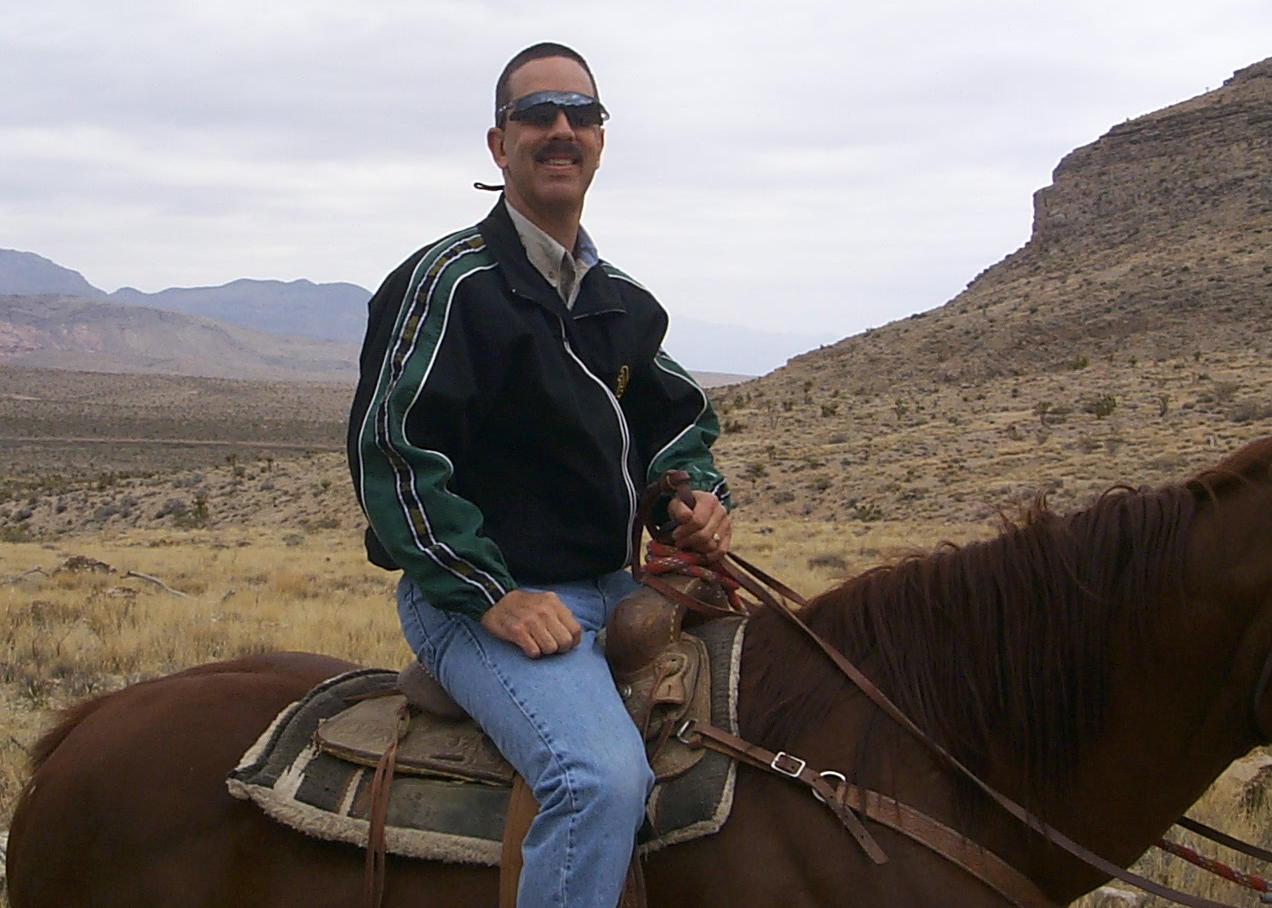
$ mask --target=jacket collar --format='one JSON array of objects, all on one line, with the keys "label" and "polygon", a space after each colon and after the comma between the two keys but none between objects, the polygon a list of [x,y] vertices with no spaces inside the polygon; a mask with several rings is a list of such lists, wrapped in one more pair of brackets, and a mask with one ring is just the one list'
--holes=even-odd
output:
[{"label": "jacket collar", "polygon": [[557,292],[530,262],[506,207],[502,193],[498,201],[487,217],[478,224],[478,229],[498,263],[505,278],[514,295],[534,301],[562,319],[576,319],[608,312],[627,312],[617,288],[603,268],[603,261],[589,269],[583,279],[573,310],[568,310]]}]

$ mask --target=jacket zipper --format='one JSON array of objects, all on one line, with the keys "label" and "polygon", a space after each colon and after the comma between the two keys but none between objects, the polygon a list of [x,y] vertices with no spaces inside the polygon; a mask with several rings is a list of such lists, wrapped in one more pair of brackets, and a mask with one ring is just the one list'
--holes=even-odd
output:
[{"label": "jacket zipper", "polygon": [[634,484],[629,471],[629,458],[631,441],[629,428],[617,399],[601,379],[591,372],[573,350],[568,338],[563,320],[558,316],[558,323],[561,329],[563,346],[568,354],[578,365],[604,392],[615,414],[620,430],[622,441],[621,463],[623,476],[629,500],[629,518],[627,522],[628,531],[624,534],[626,538],[626,554],[624,564],[630,564],[633,557],[630,529],[636,518],[637,506],[637,497]]}]

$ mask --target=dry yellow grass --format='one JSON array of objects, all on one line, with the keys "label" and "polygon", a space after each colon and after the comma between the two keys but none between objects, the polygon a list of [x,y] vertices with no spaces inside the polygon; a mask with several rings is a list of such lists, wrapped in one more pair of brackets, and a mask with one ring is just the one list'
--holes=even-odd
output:
[{"label": "dry yellow grass", "polygon": [[[367,665],[397,666],[410,656],[397,625],[391,598],[396,577],[365,564],[358,535],[342,531],[319,532],[291,546],[269,529],[236,528],[218,531],[130,531],[112,535],[65,537],[55,543],[0,544],[0,775],[0,829],[5,828],[26,771],[26,752],[58,708],[95,692],[115,689],[136,680],[206,662],[263,650],[294,649],[324,652]],[[816,593],[869,566],[949,540],[964,541],[992,533],[991,523],[938,527],[885,521],[844,524],[784,520],[739,526],[734,547],[802,592]],[[1262,792],[1263,777],[1251,782],[1235,775],[1222,780],[1195,811],[1200,818],[1259,840],[1267,813],[1259,798],[1252,812],[1240,809],[1240,801]],[[1185,865],[1150,855],[1145,872],[1212,897],[1232,899],[1220,883],[1200,879]],[[189,596],[181,597],[129,571],[150,576]]]},{"label": "dry yellow grass", "polygon": [[[147,677],[255,651],[279,649],[317,650],[364,663],[394,665],[408,657],[391,604],[393,577],[364,563],[358,539],[333,533],[309,538],[304,547],[286,545],[264,531],[242,530],[222,533],[130,533],[108,538],[72,538],[53,544],[18,543],[0,546],[0,607],[0,713],[6,733],[0,737],[0,828],[4,827],[25,772],[25,752],[48,720],[46,710]],[[129,571],[157,578],[190,598],[180,597]],[[113,570],[97,569],[79,559],[100,562]]]}]

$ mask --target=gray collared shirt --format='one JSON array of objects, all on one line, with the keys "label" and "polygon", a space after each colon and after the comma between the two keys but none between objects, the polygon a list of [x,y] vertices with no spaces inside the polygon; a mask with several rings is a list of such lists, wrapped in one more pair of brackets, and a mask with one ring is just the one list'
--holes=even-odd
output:
[{"label": "gray collared shirt", "polygon": [[589,269],[599,261],[596,248],[589,235],[580,224],[574,254],[569,251],[510,204],[506,204],[507,209],[531,263],[557,291],[567,307],[572,309],[582,280]]}]

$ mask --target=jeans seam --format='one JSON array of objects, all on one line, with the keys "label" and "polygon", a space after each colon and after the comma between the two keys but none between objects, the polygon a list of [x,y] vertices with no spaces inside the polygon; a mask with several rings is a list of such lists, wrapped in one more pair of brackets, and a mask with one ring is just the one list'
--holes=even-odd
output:
[{"label": "jeans seam", "polygon": [[579,811],[575,779],[572,770],[561,761],[556,749],[538,717],[529,709],[515,692],[508,678],[488,656],[487,651],[481,640],[466,623],[460,622],[456,629],[463,632],[480,657],[483,665],[499,683],[512,702],[534,730],[544,748],[566,783],[566,793],[570,805],[567,833],[566,865],[559,876],[561,905],[569,905],[564,888],[573,868],[572,862],[576,847],[576,827]]}]

